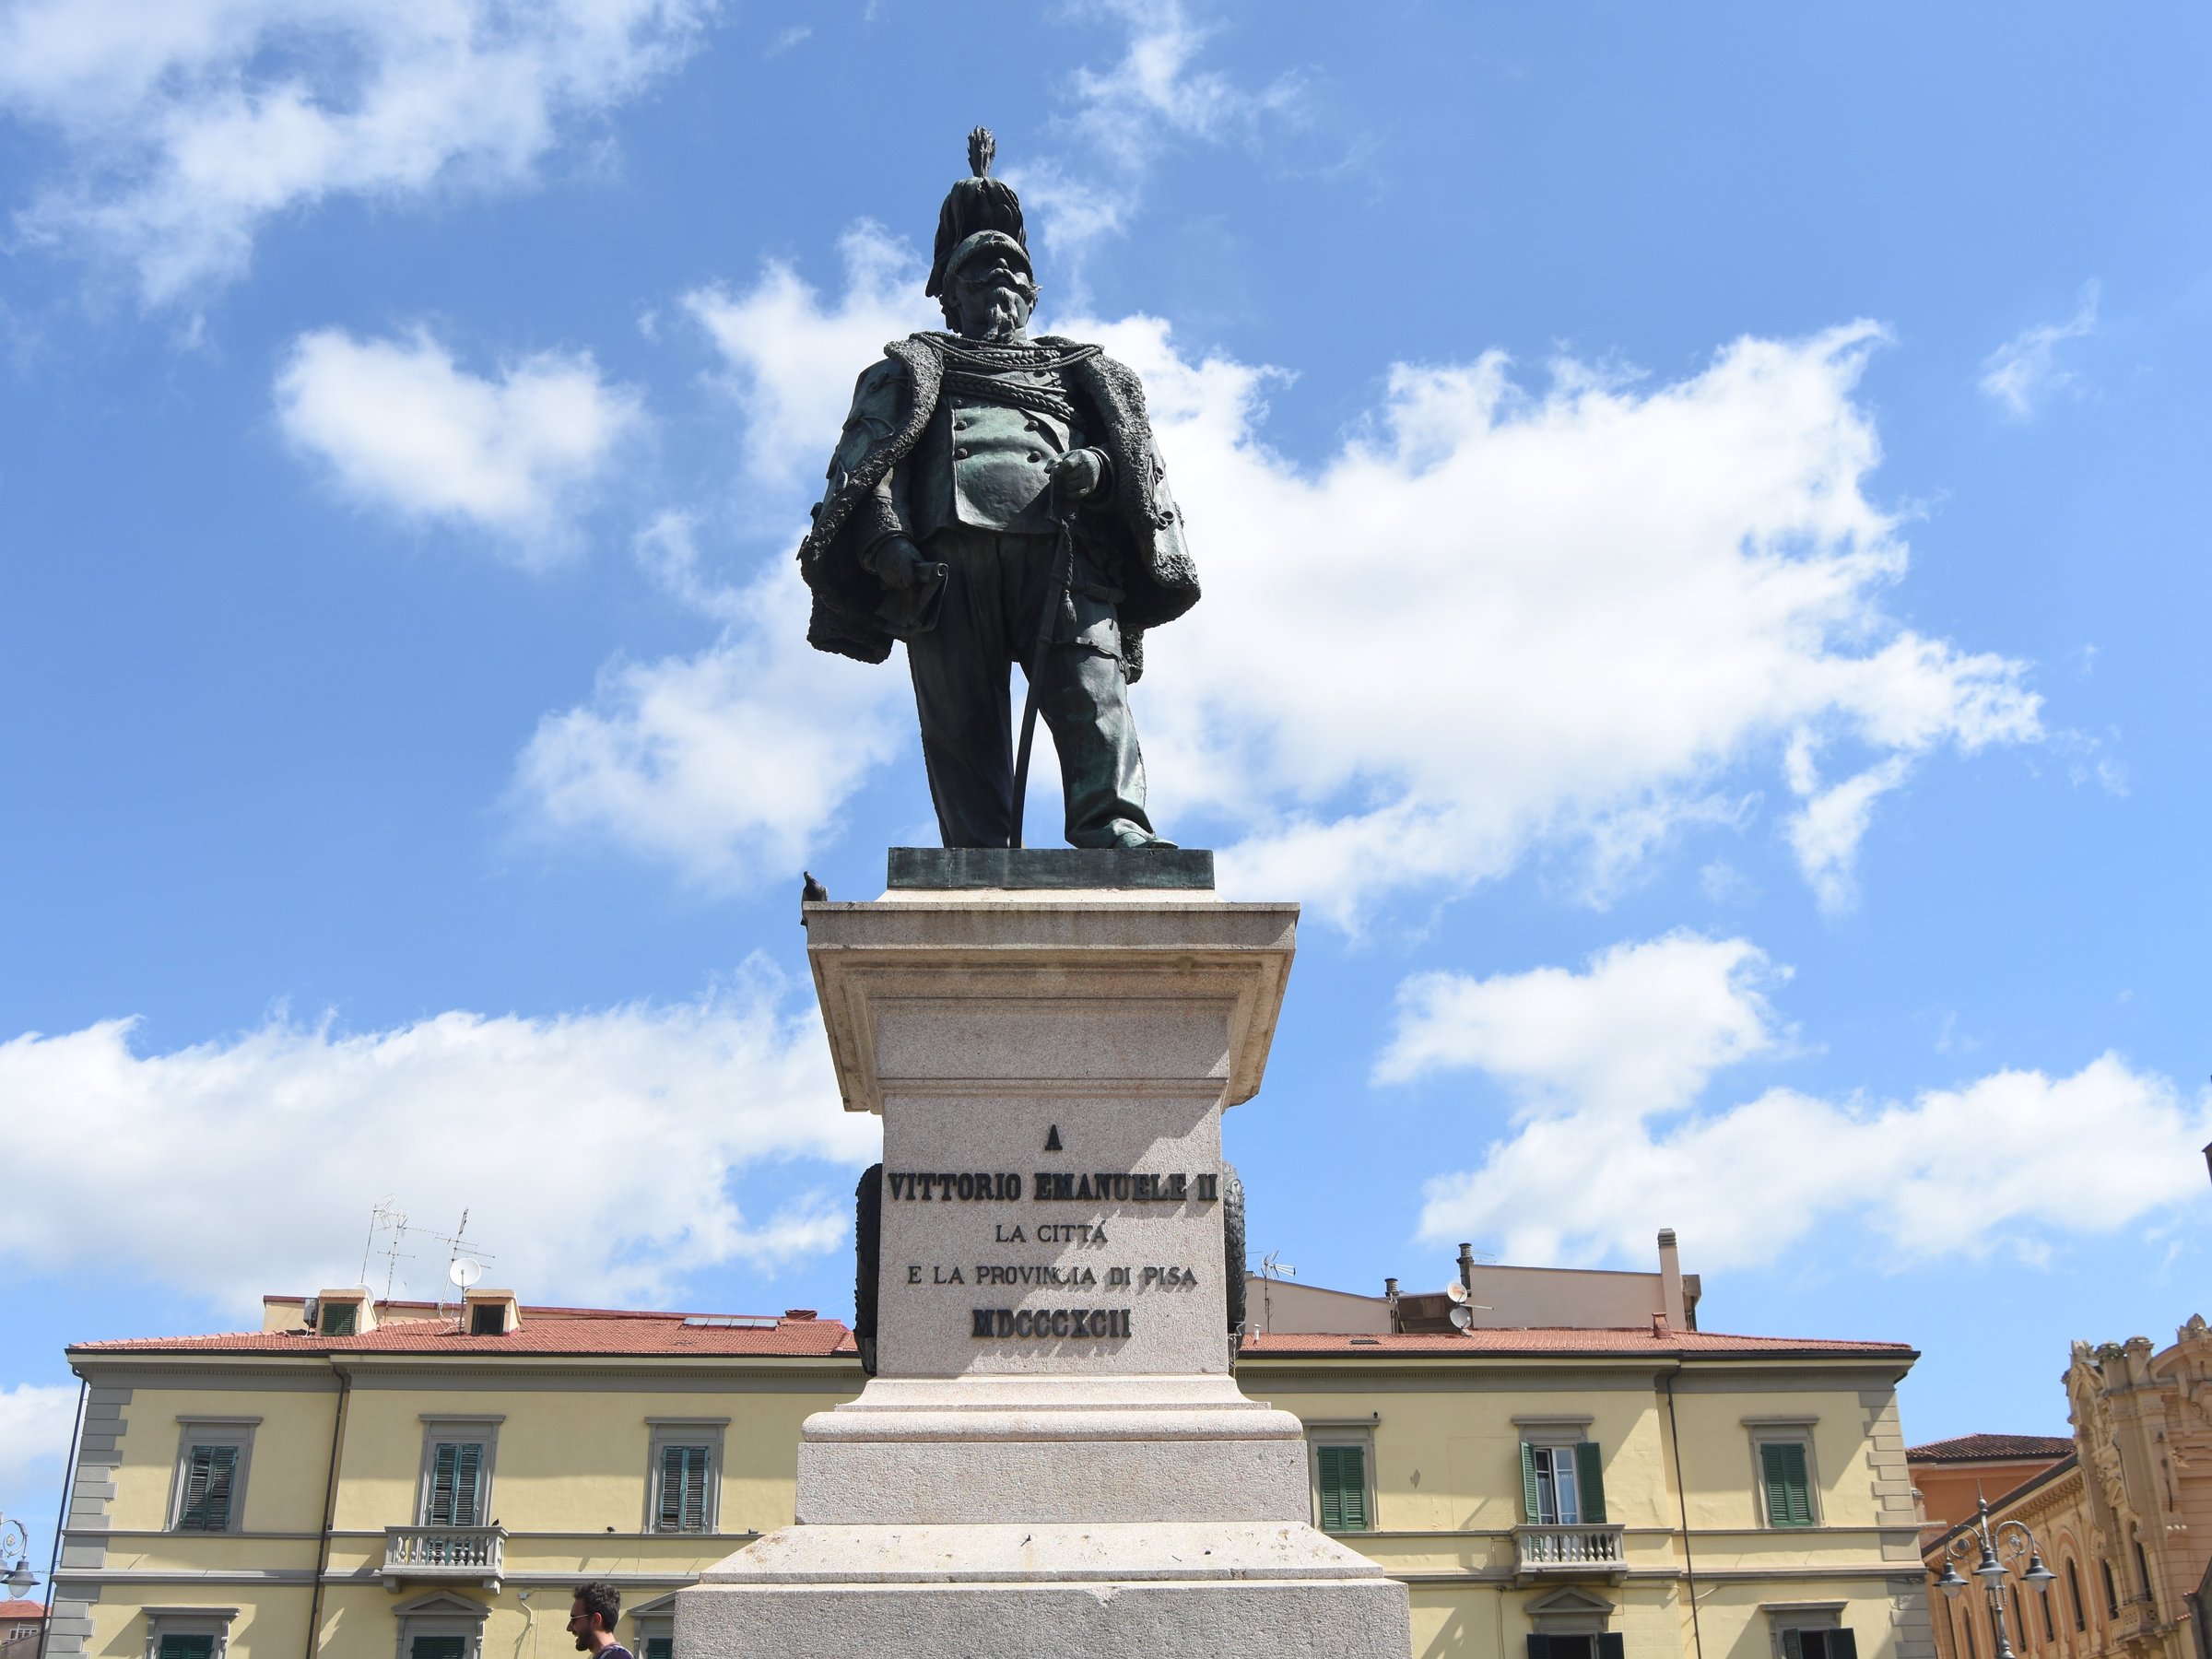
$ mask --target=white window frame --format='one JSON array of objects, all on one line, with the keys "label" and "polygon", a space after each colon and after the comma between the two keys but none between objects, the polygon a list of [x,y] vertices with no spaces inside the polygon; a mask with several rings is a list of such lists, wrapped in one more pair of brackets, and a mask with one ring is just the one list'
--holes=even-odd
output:
[{"label": "white window frame", "polygon": [[212,1635],[211,1659],[226,1659],[230,1628],[240,1610],[237,1606],[148,1606],[143,1609],[146,1620],[145,1659],[158,1659],[163,1635]]},{"label": "white window frame", "polygon": [[[714,1536],[720,1533],[719,1509],[723,1478],[724,1437],[730,1419],[726,1418],[649,1418],[649,1456],[642,1531],[660,1535]],[[664,1447],[705,1445],[709,1450],[703,1534],[684,1534],[678,1528],[664,1532],[659,1524]]]},{"label": "white window frame", "polygon": [[[1748,1434],[1755,1510],[1760,1529],[1804,1533],[1826,1525],[1815,1432],[1819,1418],[1811,1416],[1747,1418],[1741,1420]],[[1763,1450],[1769,1444],[1798,1445],[1804,1449],[1811,1520],[1806,1526],[1778,1524],[1769,1511]],[[1804,1628],[1841,1628],[1808,1626]]]},{"label": "white window frame", "polygon": [[1327,1534],[1331,1536],[1360,1535],[1380,1530],[1378,1524],[1374,1430],[1381,1419],[1378,1412],[1366,1418],[1304,1418],[1308,1446],[1309,1489],[1313,1528],[1322,1530],[1320,1450],[1324,1446],[1352,1445],[1361,1451],[1362,1497],[1367,1526],[1348,1532]]},{"label": "white window frame", "polygon": [[203,1535],[222,1535],[244,1532],[243,1521],[254,1434],[263,1418],[198,1415],[178,1416],[179,1427],[179,1444],[169,1501],[165,1531],[179,1533],[187,1492],[192,1452],[199,1446],[231,1446],[239,1452],[232,1474],[230,1506],[224,1528]]},{"label": "white window frame", "polygon": [[504,1415],[420,1414],[424,1433],[414,1526],[440,1524],[429,1520],[437,1447],[449,1443],[481,1443],[484,1449],[479,1470],[478,1518],[474,1525],[486,1528],[496,1524],[492,1512],[499,1427],[504,1422]]},{"label": "white window frame", "polygon": [[416,1637],[464,1637],[464,1659],[483,1659],[483,1634],[490,1606],[442,1589],[394,1607],[396,1630],[395,1659],[409,1659]]}]

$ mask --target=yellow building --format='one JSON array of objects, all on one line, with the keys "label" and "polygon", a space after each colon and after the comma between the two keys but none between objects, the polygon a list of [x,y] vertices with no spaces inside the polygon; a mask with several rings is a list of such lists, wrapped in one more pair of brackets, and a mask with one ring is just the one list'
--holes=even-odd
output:
[{"label": "yellow building", "polygon": [[[52,1659],[559,1659],[571,1585],[604,1577],[625,1591],[623,1639],[643,1659],[669,1659],[670,1594],[751,1537],[793,1520],[796,1441],[803,1418],[859,1392],[863,1371],[846,1327],[802,1313],[754,1320],[519,1307],[507,1293],[477,1290],[458,1314],[331,1291],[314,1302],[272,1297],[261,1333],[82,1345],[68,1355],[89,1389],[57,1589]],[[1301,1416],[1309,1428],[1316,1520],[1411,1586],[1417,1653],[1533,1659],[1934,1659],[1894,1390],[1915,1356],[1902,1345],[1726,1336],[1688,1329],[1677,1281],[1673,1304],[1635,1326],[1293,1332],[1276,1325],[1247,1337],[1238,1373],[1247,1393]]]}]

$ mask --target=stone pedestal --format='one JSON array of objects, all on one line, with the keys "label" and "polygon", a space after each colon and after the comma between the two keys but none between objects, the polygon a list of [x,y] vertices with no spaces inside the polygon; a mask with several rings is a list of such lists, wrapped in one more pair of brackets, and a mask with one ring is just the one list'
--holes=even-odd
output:
[{"label": "stone pedestal", "polygon": [[1221,903],[1209,888],[960,889],[934,865],[873,903],[807,905],[808,951],[846,1107],[885,1118],[876,1375],[857,1401],[807,1419],[798,1459],[797,1523],[730,1557],[678,1598],[677,1650],[690,1659],[873,1659],[877,1655],[1314,1655],[1405,1658],[1410,1648],[1406,1590],[1311,1525],[1306,1449],[1299,1419],[1244,1398],[1230,1378],[1219,1113],[1257,1091],[1294,947],[1296,906]]}]

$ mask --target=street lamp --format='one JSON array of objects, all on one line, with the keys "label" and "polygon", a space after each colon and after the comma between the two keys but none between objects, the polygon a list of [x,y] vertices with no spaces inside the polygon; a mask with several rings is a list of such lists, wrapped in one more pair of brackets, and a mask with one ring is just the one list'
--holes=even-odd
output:
[{"label": "street lamp", "polygon": [[22,1599],[36,1581],[29,1565],[29,1539],[27,1530],[20,1522],[0,1515],[0,1580],[13,1599]]},{"label": "street lamp", "polygon": [[1996,1646],[1995,1659],[2018,1659],[2009,1640],[2003,1594],[2008,1562],[2028,1561],[2022,1578],[2044,1597],[2056,1579],[2042,1561],[2039,1543],[2027,1526],[2009,1518],[1992,1525],[1986,1498],[1978,1499],[1979,1513],[1970,1531],[1962,1529],[1947,1542],[1945,1570],[1935,1584],[1954,1601],[1969,1583],[1951,1563],[1963,1560],[1978,1550],[1979,1558],[1971,1576],[1980,1582],[1989,1606]]}]

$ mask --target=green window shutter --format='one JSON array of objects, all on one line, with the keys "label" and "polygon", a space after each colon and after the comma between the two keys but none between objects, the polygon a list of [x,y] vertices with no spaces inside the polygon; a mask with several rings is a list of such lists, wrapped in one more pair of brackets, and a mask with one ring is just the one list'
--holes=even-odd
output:
[{"label": "green window shutter", "polygon": [[189,1450],[184,1489],[177,1526],[180,1531],[221,1532],[229,1528],[238,1447],[226,1445],[197,1445]]},{"label": "green window shutter", "polygon": [[1368,1529],[1364,1472],[1364,1450],[1360,1445],[1323,1445],[1316,1449],[1319,1479],[1322,1528],[1324,1532],[1359,1531]]},{"label": "green window shutter", "polygon": [[471,1527],[480,1525],[480,1483],[482,1445],[475,1443],[463,1443],[457,1447],[453,1515],[453,1525]]},{"label": "green window shutter", "polygon": [[[1547,1635],[1538,1632],[1532,1632],[1526,1637],[1527,1659],[1549,1659],[1549,1639]],[[1524,1446],[1523,1450],[1525,1461],[1528,1449]]]},{"label": "green window shutter", "polygon": [[1785,1628],[1781,1634],[1782,1644],[1784,1659],[1805,1659],[1804,1650],[1803,1632],[1796,1628]]},{"label": "green window shutter", "polygon": [[643,1659],[672,1659],[673,1648],[672,1637],[657,1636],[645,1639]]},{"label": "green window shutter", "polygon": [[319,1312],[318,1324],[320,1334],[328,1336],[350,1336],[357,1334],[359,1305],[349,1301],[324,1305]]},{"label": "green window shutter", "polygon": [[1597,1659],[1625,1659],[1625,1639],[1622,1633],[1615,1631],[1603,1631],[1596,1636],[1596,1648]]},{"label": "green window shutter", "polygon": [[410,1645],[410,1659],[465,1659],[466,1638],[460,1636],[436,1636],[421,1635],[414,1638]]},{"label": "green window shutter", "polygon": [[1826,1632],[1827,1659],[1857,1659],[1854,1633],[1848,1629],[1836,1629]]},{"label": "green window shutter", "polygon": [[479,1517],[483,1445],[479,1442],[446,1441],[433,1447],[430,1492],[423,1524],[465,1527],[481,1524]]},{"label": "green window shutter", "polygon": [[1583,1441],[1575,1447],[1575,1468],[1582,1512],[1582,1521],[1586,1524],[1604,1524],[1606,1518],[1599,1445]]},{"label": "green window shutter", "polygon": [[707,1490],[711,1448],[698,1445],[665,1445],[662,1448],[656,1530],[665,1532],[703,1532],[707,1530]]},{"label": "green window shutter", "polygon": [[212,1659],[214,1638],[211,1634],[164,1633],[159,1639],[159,1659]]},{"label": "green window shutter", "polygon": [[1524,1441],[1519,1446],[1524,1486],[1524,1519],[1528,1524],[1538,1524],[1542,1519],[1534,1446]]},{"label": "green window shutter", "polygon": [[1799,1442],[1768,1442],[1759,1447],[1766,1497],[1768,1525],[1774,1527],[1805,1527],[1814,1524],[1806,1448]]}]

